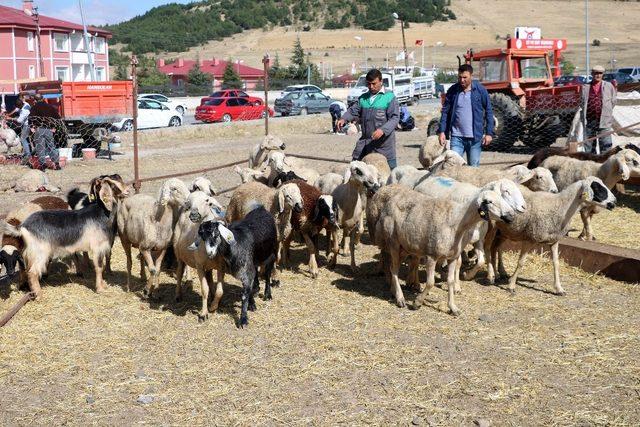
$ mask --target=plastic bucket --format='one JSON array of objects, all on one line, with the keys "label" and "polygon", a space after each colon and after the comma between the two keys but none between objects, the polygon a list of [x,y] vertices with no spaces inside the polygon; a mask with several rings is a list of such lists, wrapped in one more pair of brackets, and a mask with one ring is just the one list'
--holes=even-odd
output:
[{"label": "plastic bucket", "polygon": [[67,161],[72,158],[72,148],[58,148],[59,158],[66,157]]},{"label": "plastic bucket", "polygon": [[96,157],[96,149],[94,148],[86,148],[82,149],[83,160],[88,160],[95,159]]},{"label": "plastic bucket", "polygon": [[113,151],[122,147],[122,144],[120,143],[110,143],[108,144],[109,150]]}]

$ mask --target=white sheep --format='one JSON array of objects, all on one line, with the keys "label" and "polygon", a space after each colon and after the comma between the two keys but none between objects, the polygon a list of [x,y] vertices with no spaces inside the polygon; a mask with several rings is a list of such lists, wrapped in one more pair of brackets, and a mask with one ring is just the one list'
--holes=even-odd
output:
[{"label": "white sheep", "polygon": [[[173,178],[164,182],[157,197],[141,194],[137,194],[126,199],[118,205],[117,214],[118,233],[127,258],[127,286],[129,290],[132,263],[131,246],[139,249],[150,274],[144,292],[148,296],[153,296],[153,292],[159,285],[158,280],[163,258],[172,239],[174,226],[178,216],[179,210],[186,201],[190,193],[186,185],[179,179]],[[158,253],[156,260],[153,260],[152,251]]]},{"label": "white sheep", "polygon": [[304,165],[303,163],[296,159],[291,157],[286,157],[283,152],[271,152],[269,155],[268,166],[270,167],[271,171],[268,178],[269,186],[273,186],[276,179],[280,174],[292,172],[299,178],[304,180],[311,185],[316,182],[316,181],[320,175],[317,171]]},{"label": "white sheep", "polygon": [[257,181],[266,185],[268,184],[268,178],[270,174],[270,168],[268,167],[263,171],[245,167],[244,168],[237,165],[234,168],[234,172],[236,172],[240,177],[242,183]]},{"label": "white sheep", "polygon": [[372,165],[377,169],[378,173],[378,180],[380,186],[386,185],[388,179],[391,174],[391,170],[388,164],[387,158],[383,155],[378,153],[370,153],[362,158],[362,161],[367,164]]},{"label": "white sheep", "polygon": [[388,180],[387,184],[400,184],[409,188],[415,187],[421,180],[425,179],[430,176],[430,170],[420,170],[410,165],[402,165],[397,167],[392,170]]},{"label": "white sheep", "polygon": [[[222,219],[223,209],[216,199],[200,191],[196,191],[190,194],[180,213],[178,220],[174,229],[173,246],[178,263],[176,274],[177,283],[175,297],[177,302],[182,299],[183,278],[186,266],[196,270],[201,287],[201,294],[202,300],[201,309],[198,317],[200,322],[206,320],[209,312],[215,312],[223,295],[224,265],[220,258],[211,259],[207,256],[205,245],[200,245],[196,248],[191,246],[198,238],[198,230],[199,224],[205,221],[216,221]],[[215,290],[214,296],[207,308],[209,292],[215,283]],[[217,270],[217,281],[213,281],[212,270]]]},{"label": "white sheep", "polygon": [[216,190],[212,183],[208,178],[202,176],[194,179],[191,183],[189,187],[189,192],[201,191],[208,195],[208,196],[212,196],[216,195]]},{"label": "white sheep", "polygon": [[446,146],[443,146],[440,144],[438,135],[433,135],[427,137],[424,143],[420,147],[418,159],[423,168],[428,169],[434,164],[434,160],[443,154],[446,150]]},{"label": "white sheep", "polygon": [[442,170],[467,165],[466,160],[456,152],[452,150],[445,150],[442,155],[434,159],[432,164],[429,170],[431,174],[435,174]]},{"label": "white sheep", "polygon": [[278,150],[284,151],[286,147],[285,143],[280,138],[270,135],[264,137],[262,142],[253,147],[249,154],[249,163],[248,167],[252,169],[260,169],[268,159],[268,156],[271,151]]},{"label": "white sheep", "polygon": [[12,148],[19,147],[21,146],[20,136],[12,129],[7,126],[5,121],[3,120],[0,126],[0,142],[1,142],[0,146],[4,146],[7,153],[9,153]]},{"label": "white sheep", "polygon": [[336,173],[330,172],[320,176],[313,185],[319,189],[322,194],[328,195],[332,194],[335,189],[343,182],[343,175],[342,175]]},{"label": "white sheep", "polygon": [[[550,170],[560,190],[565,188],[577,181],[592,176],[596,176],[602,180],[608,189],[612,189],[618,182],[626,180],[633,176],[640,176],[640,155],[632,149],[624,149],[609,158],[603,163],[598,163],[591,161],[586,161],[560,156],[552,156],[543,161],[542,166]],[[585,240],[593,240],[594,238],[591,226],[591,217],[602,209],[595,206],[589,206],[579,211],[583,222],[583,229],[579,238]]]},{"label": "white sheep", "polygon": [[60,189],[50,184],[49,178],[46,173],[36,169],[32,169],[23,174],[12,183],[1,188],[0,191],[30,192],[36,192],[42,188],[49,192],[55,193],[60,191]]},{"label": "white sheep", "polygon": [[513,208],[495,191],[479,190],[474,197],[465,204],[448,199],[434,199],[412,190],[409,197],[403,192],[398,191],[403,186],[391,185],[383,188],[373,199],[384,197],[387,192],[392,194],[383,207],[376,225],[375,237],[377,245],[388,252],[390,262],[389,269],[397,306],[404,307],[406,303],[397,277],[402,255],[411,255],[417,258],[425,256],[427,260],[427,284],[425,290],[415,299],[414,308],[419,308],[435,283],[435,271],[436,263],[447,261],[448,265],[447,281],[449,289],[448,305],[452,315],[459,315],[460,311],[455,304],[454,294],[457,281],[455,275],[467,231],[483,220],[498,220],[511,221],[515,215]]},{"label": "white sheep", "polygon": [[[350,236],[351,269],[356,271],[355,256],[355,246],[364,228],[362,223],[366,206],[367,192],[371,191],[376,192],[379,187],[377,168],[360,161],[352,161],[346,173],[342,184],[335,189],[332,194],[336,208],[336,222],[343,232],[343,240]],[[337,228],[331,231],[331,243],[332,255],[329,261],[329,267],[335,267],[339,250],[337,236]]]},{"label": "white sheep", "polygon": [[[520,243],[520,253],[515,271],[509,281],[509,291],[514,292],[519,270],[522,268],[527,254],[537,244],[543,243],[551,245],[552,260],[554,271],[554,282],[555,290],[558,295],[566,294],[560,282],[559,257],[559,240],[566,235],[572,218],[579,209],[590,206],[597,206],[612,209],[615,205],[616,200],[612,193],[599,178],[591,176],[565,187],[560,193],[533,192],[526,189],[521,190],[527,204],[527,209],[524,213],[517,215],[510,224],[496,223],[498,236],[494,233],[488,233],[487,238],[486,250],[488,258],[488,278],[490,283],[495,283],[495,272],[496,252],[499,248],[500,243],[505,240],[511,240]],[[501,254],[498,258],[500,273],[505,275]]]}]

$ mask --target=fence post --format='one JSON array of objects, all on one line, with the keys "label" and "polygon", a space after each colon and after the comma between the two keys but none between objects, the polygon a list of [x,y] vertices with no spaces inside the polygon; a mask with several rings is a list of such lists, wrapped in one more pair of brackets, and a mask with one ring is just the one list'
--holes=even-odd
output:
[{"label": "fence post", "polygon": [[263,78],[264,82],[265,102],[265,135],[266,137],[269,133],[268,127],[269,119],[268,95],[269,77],[268,73],[269,63],[269,54],[267,53],[263,58],[262,63],[263,61],[264,69]]},{"label": "fence post", "polygon": [[137,194],[141,186],[139,176],[139,164],[138,141],[138,136],[137,121],[138,115],[137,98],[138,92],[137,83],[137,70],[138,60],[136,55],[132,55],[131,61],[132,75],[133,97],[132,95],[133,103],[133,134],[134,156],[134,182],[133,186]]}]

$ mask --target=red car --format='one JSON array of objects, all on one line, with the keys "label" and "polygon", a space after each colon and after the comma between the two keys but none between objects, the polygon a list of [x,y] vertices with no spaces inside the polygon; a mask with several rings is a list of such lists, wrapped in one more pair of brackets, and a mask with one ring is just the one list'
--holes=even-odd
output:
[{"label": "red car", "polygon": [[222,90],[214,92],[210,96],[201,99],[201,105],[210,98],[243,98],[247,99],[251,103],[255,105],[263,105],[264,103],[262,99],[258,97],[254,97],[250,96],[245,92],[240,90],[233,90]]},{"label": "red car", "polygon": [[[255,105],[245,98],[207,98],[202,104],[196,108],[195,115],[195,119],[201,121],[209,123],[221,121],[226,122],[241,120],[249,120],[263,118],[265,113],[264,109],[264,105]],[[269,116],[274,117],[274,111],[268,107]]]}]

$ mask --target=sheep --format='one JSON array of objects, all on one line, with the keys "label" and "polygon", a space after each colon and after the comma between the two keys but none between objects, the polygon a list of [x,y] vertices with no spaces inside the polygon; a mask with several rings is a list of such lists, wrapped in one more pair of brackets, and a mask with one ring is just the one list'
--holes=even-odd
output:
[{"label": "sheep", "polygon": [[242,183],[252,182],[254,181],[259,182],[265,185],[268,185],[268,178],[270,174],[270,169],[263,171],[257,170],[250,168],[243,168],[237,165],[236,164],[234,170],[240,177]]},{"label": "sheep", "polygon": [[36,212],[44,210],[69,210],[70,208],[69,204],[62,198],[55,196],[40,196],[16,208],[8,213],[6,217],[8,219],[16,219],[20,223],[24,222],[30,215]]},{"label": "sheep", "polygon": [[570,152],[568,147],[548,147],[538,150],[532,157],[527,164],[528,169],[533,169],[541,165],[544,160],[552,156],[562,156],[574,158],[580,160],[587,160],[594,161],[598,163],[602,163],[612,156],[624,149],[631,149],[639,153],[640,153],[640,147],[632,143],[630,143],[623,146],[615,146],[606,152],[599,154],[595,154],[588,152]]},{"label": "sheep", "polygon": [[540,167],[530,170],[522,165],[513,166],[507,169],[502,169],[478,168],[462,165],[464,166],[449,167],[437,170],[433,175],[438,176],[445,176],[461,182],[466,182],[478,186],[482,186],[488,183],[502,178],[506,178],[523,185],[534,191],[546,191],[557,192],[557,186],[549,170]]},{"label": "sheep", "polygon": [[[303,208],[303,198],[297,185],[290,183],[284,185],[277,189],[271,188],[256,182],[244,184],[238,187],[234,192],[228,206],[225,218],[227,222],[237,221],[246,216],[256,202],[265,207],[275,218],[277,227],[278,249],[277,263],[281,261],[281,245],[283,238],[291,233],[291,221],[292,211],[301,212]],[[276,270],[276,278],[278,274]]]},{"label": "sheep", "polygon": [[362,159],[363,162],[373,166],[378,170],[379,184],[381,186],[386,185],[388,179],[391,173],[391,170],[388,164],[386,157],[381,154],[377,153],[370,153],[365,156]]},{"label": "sheep", "polygon": [[[355,245],[364,229],[362,224],[368,191],[375,193],[379,188],[378,174],[376,168],[361,161],[352,161],[346,173],[342,184],[333,191],[332,195],[337,207],[336,212],[336,222],[343,232],[343,238],[350,236],[351,267],[354,273],[356,269],[355,258]],[[330,268],[335,267],[339,250],[337,236],[337,227],[331,230],[331,245],[332,254],[329,263]]]},{"label": "sheep", "polygon": [[[152,299],[155,290],[159,285],[159,275],[163,258],[172,239],[174,226],[177,221],[179,209],[186,201],[189,195],[188,187],[179,179],[173,178],[164,182],[157,197],[141,194],[137,194],[124,200],[124,202],[118,205],[117,214],[117,227],[119,237],[126,255],[127,265],[127,289],[130,289],[130,281],[132,264],[131,247],[138,248],[149,271],[150,275],[143,293]],[[153,260],[152,251],[158,252],[156,260]]]},{"label": "sheep", "polygon": [[[177,279],[175,298],[177,302],[182,300],[182,285],[185,268],[190,267],[196,270],[201,287],[202,304],[198,318],[198,322],[204,322],[208,317],[208,313],[216,311],[223,294],[224,265],[219,258],[209,259],[203,246],[194,250],[190,247],[197,238],[199,225],[204,221],[212,220],[216,221],[223,218],[222,214],[223,208],[216,199],[200,191],[191,193],[182,208],[174,230],[173,243],[173,248],[178,264],[176,271],[176,281]],[[209,291],[215,282],[216,288],[212,301],[207,308]],[[213,282],[212,269],[217,270],[217,281]]]},{"label": "sheep", "polygon": [[105,288],[102,278],[102,270],[104,255],[110,250],[116,210],[122,199],[127,196],[127,189],[118,182],[105,178],[99,183],[98,202],[80,210],[43,210],[32,214],[23,223],[16,227],[0,220],[0,233],[21,238],[24,242],[23,256],[25,263],[25,268],[21,273],[28,281],[31,290],[37,297],[41,295],[40,278],[46,270],[48,261],[55,255],[74,254],[81,252],[91,252],[96,275],[96,291],[101,293]]},{"label": "sheep", "polygon": [[35,192],[44,190],[50,192],[55,193],[60,191],[60,189],[50,184],[49,179],[47,174],[37,169],[31,169],[21,176],[12,184],[3,186],[0,191],[7,191],[11,190],[15,192]]},{"label": "sheep", "polygon": [[[5,272],[7,276],[13,276],[15,273],[18,266],[22,271],[25,268],[23,259],[21,254],[24,248],[24,243],[21,238],[7,235],[7,236],[0,236],[0,266],[4,267]],[[16,227],[21,223],[15,219],[10,219],[6,222],[12,226]]]},{"label": "sheep", "polygon": [[[259,292],[258,269],[259,265],[263,267],[266,280],[264,299],[269,301],[272,297],[271,290],[271,273],[274,267],[278,245],[276,225],[273,215],[261,205],[252,210],[242,219],[226,226],[219,222],[206,221],[201,224],[198,231],[199,238],[203,241],[207,255],[211,259],[218,257],[224,260],[225,270],[241,281],[243,286],[241,315],[238,326],[242,328],[248,325],[247,310],[255,311],[256,307],[254,297]],[[200,246],[197,239],[194,246]]]},{"label": "sheep", "polygon": [[321,193],[325,195],[330,195],[343,181],[343,176],[333,172],[329,172],[320,176],[315,182],[314,185]]},{"label": "sheep", "polygon": [[[542,164],[551,171],[559,189],[563,189],[575,182],[590,176],[597,176],[603,181],[607,188],[611,189],[620,181],[628,180],[630,176],[640,176],[640,154],[633,150],[624,149],[611,157],[601,164],[591,161],[583,161],[567,157],[553,156],[544,160]],[[583,240],[594,240],[593,232],[591,226],[591,217],[601,210],[594,206],[589,206],[579,211],[584,225],[579,238]]]},{"label": "sheep", "polygon": [[430,171],[426,170],[419,170],[413,166],[409,165],[404,165],[396,167],[392,170],[387,182],[387,184],[400,184],[406,187],[411,188],[415,187],[421,180],[425,179],[430,176]]},{"label": "sheep", "polygon": [[418,159],[423,168],[428,169],[433,165],[434,161],[446,151],[446,147],[440,144],[439,139],[437,135],[433,135],[427,137],[424,143],[420,147]]},{"label": "sheep", "polygon": [[283,258],[282,263],[286,266],[288,259],[290,242],[293,238],[293,231],[300,233],[305,241],[309,255],[309,269],[311,274],[314,279],[318,277],[318,268],[316,258],[317,247],[314,239],[323,228],[329,230],[336,225],[333,198],[331,195],[322,195],[318,189],[308,184],[301,180],[295,180],[292,183],[298,186],[303,200],[303,208],[301,212],[294,211],[291,216],[292,232],[283,238],[283,245],[282,252]]},{"label": "sheep", "polygon": [[[375,237],[377,246],[387,251],[390,261],[389,269],[396,302],[399,307],[404,307],[406,303],[398,279],[398,272],[402,254],[418,257],[427,256],[427,286],[415,300],[413,308],[418,310],[434,284],[435,267],[437,262],[448,261],[448,274],[447,281],[449,288],[448,306],[452,315],[457,316],[460,312],[455,303],[454,294],[457,282],[455,275],[467,231],[481,221],[493,219],[511,222],[516,214],[513,209],[497,192],[480,189],[467,203],[461,203],[448,199],[434,199],[412,190],[409,197],[399,191],[402,187],[398,185],[385,186],[385,192],[398,192],[398,195],[392,195],[383,207],[376,225]],[[373,200],[383,195],[375,195]]]},{"label": "sheep", "polygon": [[[616,199],[600,178],[591,176],[575,182],[564,188],[561,192],[556,194],[541,192],[533,192],[523,188],[522,192],[528,207],[525,213],[516,216],[510,224],[496,223],[497,232],[493,235],[488,235],[485,247],[488,256],[489,282],[495,283],[495,270],[496,252],[499,248],[501,242],[508,239],[520,243],[520,252],[516,268],[509,281],[508,289],[514,293],[519,270],[522,268],[527,254],[535,244],[551,244],[552,261],[554,270],[554,287],[557,295],[566,295],[560,281],[559,260],[559,240],[566,235],[572,218],[578,210],[588,206],[596,206],[611,209],[615,206]],[[506,275],[499,255],[499,272]]]},{"label": "sheep", "polygon": [[5,148],[5,152],[8,153],[13,149],[11,148],[20,147],[21,143],[20,138],[13,129],[4,126],[5,124],[3,120],[3,126],[0,127],[0,141]]},{"label": "sheep", "polygon": [[216,195],[216,190],[212,183],[208,178],[202,176],[194,179],[189,187],[189,191],[192,192],[197,191],[201,191],[210,196]]},{"label": "sheep", "polygon": [[277,137],[271,135],[267,135],[260,144],[256,145],[249,153],[249,162],[248,167],[251,169],[256,169],[261,168],[263,164],[267,161],[269,152],[276,150],[284,151],[286,147],[285,143]]},{"label": "sheep", "polygon": [[300,179],[302,179],[309,183],[315,183],[319,176],[319,173],[313,169],[307,167],[293,158],[285,156],[282,152],[277,151],[269,153],[268,165],[271,169],[268,182],[270,186],[274,186],[274,182],[279,175],[284,172],[285,174],[290,171],[293,171],[296,176]]},{"label": "sheep", "polygon": [[466,160],[456,152],[452,150],[445,150],[442,155],[434,159],[432,164],[429,170],[431,174],[435,174],[442,170],[467,165]]}]

